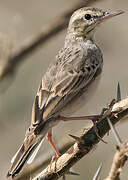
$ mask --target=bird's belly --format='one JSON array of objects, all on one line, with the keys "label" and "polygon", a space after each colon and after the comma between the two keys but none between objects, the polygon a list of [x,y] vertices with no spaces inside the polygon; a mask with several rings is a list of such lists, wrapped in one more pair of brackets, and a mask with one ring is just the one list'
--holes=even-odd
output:
[{"label": "bird's belly", "polygon": [[65,106],[61,112],[61,116],[73,116],[74,112],[75,113],[85,106],[88,102],[93,96],[96,91],[97,88],[100,80],[101,78],[100,74],[88,87],[83,94],[75,98],[72,99],[74,100],[72,100]]}]

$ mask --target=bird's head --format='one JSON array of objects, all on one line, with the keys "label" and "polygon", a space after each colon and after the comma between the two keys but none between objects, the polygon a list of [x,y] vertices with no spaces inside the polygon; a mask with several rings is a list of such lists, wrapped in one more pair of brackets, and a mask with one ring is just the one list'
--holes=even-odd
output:
[{"label": "bird's head", "polygon": [[124,12],[120,10],[116,11],[105,11],[101,9],[88,7],[89,8],[85,7],[86,8],[82,8],[74,12],[72,16],[71,17],[69,25],[69,30],[72,30],[72,32],[75,36],[76,37],[86,37],[91,35],[95,32],[94,31],[98,25],[110,18],[123,13]]}]

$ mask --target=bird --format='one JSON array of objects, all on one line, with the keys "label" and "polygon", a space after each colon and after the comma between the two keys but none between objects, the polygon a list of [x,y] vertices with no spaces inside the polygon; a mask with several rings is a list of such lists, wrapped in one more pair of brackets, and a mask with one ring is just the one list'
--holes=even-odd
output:
[{"label": "bird", "polygon": [[84,7],[75,11],[72,15],[70,19],[63,47],[58,53],[55,58],[49,66],[42,79],[33,103],[31,121],[30,125],[26,132],[25,138],[21,146],[15,155],[12,159],[10,169],[7,174],[7,177],[14,177],[19,174],[23,167],[26,162],[31,163],[34,159],[45,137],[46,137],[54,149],[56,154],[56,158],[61,156],[52,139],[52,128],[62,121],[79,120],[92,119],[93,116],[72,117],[73,113],[78,111],[82,107],[86,104],[96,91],[98,85],[101,77],[103,66],[103,56],[102,52],[95,39],[95,32],[98,26],[104,22],[112,17],[122,14],[124,12],[121,10],[111,11],[103,10],[98,8],[88,7]]}]

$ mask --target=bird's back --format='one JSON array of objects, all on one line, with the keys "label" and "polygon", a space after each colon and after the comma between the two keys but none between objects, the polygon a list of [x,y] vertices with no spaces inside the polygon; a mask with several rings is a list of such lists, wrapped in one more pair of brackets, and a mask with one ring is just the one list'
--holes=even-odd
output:
[{"label": "bird's back", "polygon": [[[57,114],[66,110],[70,111],[74,106],[75,100],[79,100],[81,95],[85,94],[85,99],[86,97],[86,90],[88,90],[87,96],[89,92],[89,89],[92,95],[91,88],[91,86],[89,86],[97,77],[101,73],[103,64],[102,52],[101,51],[97,45],[94,40],[88,40],[84,41],[82,40],[80,41],[75,41],[71,42],[65,47],[61,49],[56,57],[56,60],[49,67],[43,78],[42,82],[47,86],[47,90],[51,92],[45,104],[44,118],[47,116],[51,116]],[[96,87],[98,83],[98,80],[95,85],[94,90],[96,90]],[[53,100],[55,105],[53,109],[53,107]],[[70,108],[67,108],[68,104],[70,105]],[[73,105],[71,107],[71,103],[72,101]],[[52,98],[54,95],[54,101]],[[49,112],[48,109],[52,109]],[[72,114],[70,113],[65,113],[68,114]],[[85,102],[86,104],[86,99]],[[50,106],[51,103],[51,108]]]}]

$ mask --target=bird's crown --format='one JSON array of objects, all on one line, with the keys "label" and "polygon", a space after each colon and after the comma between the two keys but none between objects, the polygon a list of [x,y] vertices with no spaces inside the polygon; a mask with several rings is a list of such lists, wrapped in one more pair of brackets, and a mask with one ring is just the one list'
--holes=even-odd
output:
[{"label": "bird's crown", "polygon": [[94,32],[95,28],[102,22],[103,22],[107,19],[108,19],[112,17],[123,13],[123,11],[116,11],[112,12],[108,11],[105,11],[101,9],[88,7],[85,7],[80,9],[76,11],[75,11],[71,17],[69,24],[69,30],[72,29],[73,29],[74,34],[78,37],[81,36],[85,36],[90,34]]}]

